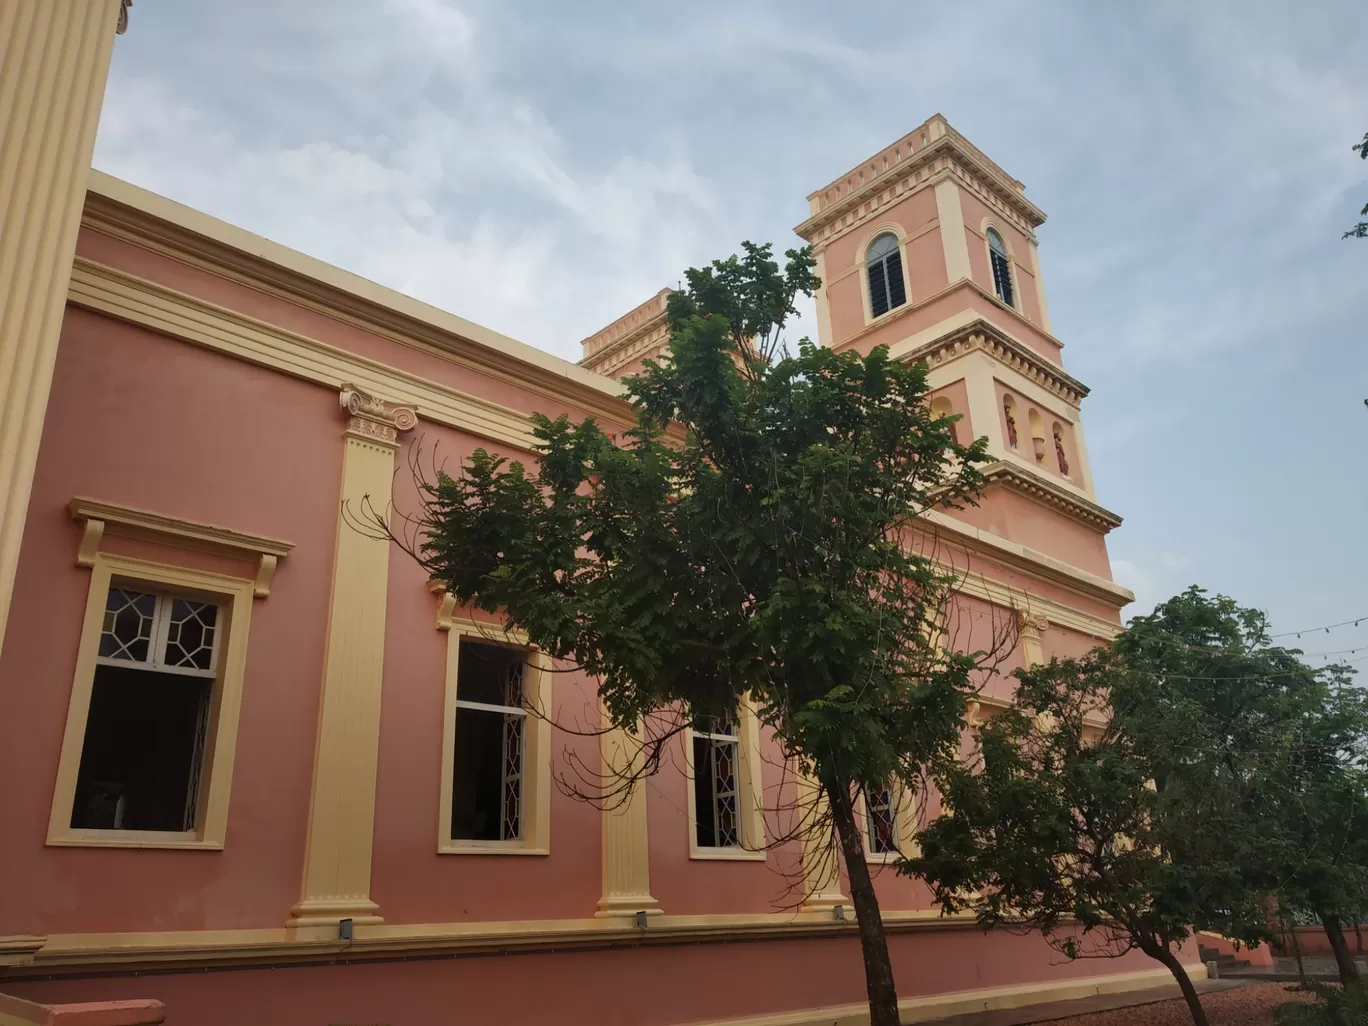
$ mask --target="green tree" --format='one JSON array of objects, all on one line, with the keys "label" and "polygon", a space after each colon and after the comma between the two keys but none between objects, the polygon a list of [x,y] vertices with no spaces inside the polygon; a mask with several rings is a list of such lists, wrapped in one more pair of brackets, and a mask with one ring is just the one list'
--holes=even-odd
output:
[{"label": "green tree", "polygon": [[1213,826],[1234,845],[1242,878],[1275,894],[1284,907],[1308,910],[1321,919],[1346,982],[1357,974],[1342,928],[1361,905],[1368,843],[1368,806],[1363,784],[1364,743],[1368,735],[1368,702],[1346,666],[1309,667],[1298,650],[1273,645],[1265,615],[1194,587],[1158,606],[1149,616],[1135,618],[1113,644],[1131,671],[1111,697],[1115,711],[1150,761],[1166,803],[1174,861],[1193,869],[1221,865],[1207,856]]},{"label": "green tree", "polygon": [[1285,763],[1277,767],[1276,802],[1264,811],[1287,837],[1277,890],[1280,904],[1310,912],[1323,924],[1343,984],[1354,982],[1359,976],[1344,930],[1347,922],[1357,927],[1368,881],[1368,781],[1363,768],[1364,738],[1368,731],[1368,703],[1362,690],[1352,685],[1346,669],[1337,667],[1315,674],[1320,693],[1295,725],[1297,743],[1289,749]]},{"label": "green tree", "polygon": [[969,758],[943,761],[935,771],[945,813],[920,832],[921,854],[902,863],[900,870],[924,877],[945,912],[973,911],[983,927],[1037,930],[1067,958],[1116,957],[1137,948],[1169,969],[1180,987],[1197,1026],[1206,1026],[1206,1015],[1176,951],[1196,925],[1209,921],[1218,908],[1227,934],[1251,940],[1262,935],[1262,908],[1252,909],[1237,865],[1222,862],[1196,873],[1176,861],[1170,848],[1165,797],[1155,788],[1152,764],[1108,705],[1111,694],[1124,686],[1130,672],[1114,653],[1102,649],[1081,660],[1057,661],[1019,674],[1016,706],[995,716],[979,729],[977,752]]},{"label": "green tree", "polygon": [[[1363,238],[1368,237],[1368,220],[1358,222],[1343,234],[1342,238]],[[1368,160],[1368,133],[1365,133],[1363,141],[1354,145],[1352,149],[1359,153],[1361,159]],[[1368,217],[1368,204],[1366,204],[1360,212],[1361,216]]]},{"label": "green tree", "polygon": [[[425,487],[420,560],[460,601],[500,615],[555,658],[574,663],[594,677],[611,723],[629,729],[661,710],[675,710],[678,730],[696,717],[729,715],[747,695],[788,759],[821,785],[844,859],[861,939],[873,1026],[897,1024],[897,997],[883,928],[854,812],[860,791],[897,781],[912,792],[925,762],[958,737],[978,655],[942,653],[936,643],[956,582],[906,543],[920,513],[971,499],[980,483],[985,444],[957,445],[950,423],[929,412],[925,367],[898,364],[880,347],[866,357],[799,343],[795,354],[782,350],[782,330],[798,295],[810,295],[818,284],[808,250],[790,251],[782,270],[767,247],[745,244],[743,255],[687,272],[687,288],[669,297],[670,357],[627,382],[636,424],[615,439],[594,422],[536,417],[536,469],[477,450],[454,477],[442,475]],[[656,749],[639,763],[653,769],[674,728],[653,738]]]}]

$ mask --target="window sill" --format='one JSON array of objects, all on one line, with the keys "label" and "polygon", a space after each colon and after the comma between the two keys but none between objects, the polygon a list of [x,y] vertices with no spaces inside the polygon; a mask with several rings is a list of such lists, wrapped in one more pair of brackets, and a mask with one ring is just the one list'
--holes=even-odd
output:
[{"label": "window sill", "polygon": [[550,856],[549,848],[529,846],[521,842],[479,841],[463,841],[440,844],[437,850],[439,855],[503,855]]},{"label": "window sill", "polygon": [[47,837],[46,846],[148,849],[174,849],[223,850],[224,844],[222,840],[211,838],[202,838],[190,833],[149,831],[107,830],[72,830]]},{"label": "window sill", "polygon": [[900,852],[873,852],[865,850],[865,859],[868,864],[890,865],[896,863],[901,857]]},{"label": "window sill", "polygon": [[906,301],[905,302],[882,313],[876,316],[871,315],[866,307],[866,318],[864,324],[864,328],[868,328],[880,324],[909,309],[913,304]]},{"label": "window sill", "polygon": [[742,848],[722,848],[718,847],[710,848],[693,846],[690,851],[690,859],[706,861],[765,861],[767,853],[763,850],[753,851]]}]

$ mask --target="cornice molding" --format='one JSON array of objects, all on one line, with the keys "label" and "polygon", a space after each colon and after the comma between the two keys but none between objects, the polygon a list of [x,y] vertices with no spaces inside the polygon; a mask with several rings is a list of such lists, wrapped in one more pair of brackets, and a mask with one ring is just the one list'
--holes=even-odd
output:
[{"label": "cornice molding", "polygon": [[581,360],[580,365],[597,373],[610,375],[637,355],[648,350],[660,341],[661,328],[665,328],[664,336],[668,339],[667,314],[663,309],[659,314],[650,318],[621,337]]},{"label": "cornice molding", "polygon": [[81,226],[396,342],[576,408],[601,419],[619,420],[631,414],[621,385],[608,378],[285,247],[107,175],[92,170]]},{"label": "cornice molding", "polygon": [[1040,477],[1030,471],[1005,462],[996,462],[983,470],[985,488],[1000,485],[1050,507],[1085,525],[1105,534],[1123,522],[1121,517],[1099,505],[1072,493],[1063,487]]},{"label": "cornice molding", "polygon": [[[933,542],[1053,585],[1117,611],[1134,600],[1134,594],[1127,588],[1041,552],[970,525],[941,510],[928,510],[918,518]],[[1037,597],[985,577],[981,585],[970,585],[979,589],[979,596],[997,604],[1029,611],[1039,602],[1045,602],[1052,611],[1046,614],[1052,621],[1065,626],[1086,625],[1086,632],[1108,638],[1119,629],[1118,623]],[[962,569],[951,566],[952,571],[970,582],[982,575],[964,575]],[[1075,617],[1073,623],[1065,623],[1068,617]]]},{"label": "cornice molding", "polygon": [[[527,450],[535,443],[530,420],[522,413],[328,344],[249,317],[148,280],[77,257],[68,296],[71,304],[333,389],[349,386],[423,410],[426,419]],[[631,414],[624,404],[617,417]]]},{"label": "cornice molding", "polygon": [[[74,268],[69,299],[74,305],[336,390],[346,385],[423,410],[423,418],[527,451],[535,442],[529,419],[520,413],[318,341],[268,325],[169,288],[78,257]],[[992,541],[979,543],[989,558],[1013,569],[1060,582],[1086,596],[1117,608],[1134,599],[1128,591],[1020,546],[1010,557],[994,551]],[[944,517],[950,531],[960,532],[963,542],[976,530]],[[933,510],[929,519],[942,516]],[[998,545],[1012,545],[997,538]]]},{"label": "cornice molding", "polygon": [[192,520],[83,497],[75,497],[68,506],[72,519],[85,525],[76,560],[77,566],[93,567],[100,543],[106,533],[178,546],[258,562],[258,571],[254,586],[255,597],[267,597],[278,561],[292,551],[294,543]]},{"label": "cornice molding", "polygon": [[[827,912],[652,916],[646,930],[617,917],[533,921],[358,925],[351,942],[337,942],[335,923],[327,933],[262,929],[109,934],[60,934],[24,939],[25,964],[37,969],[90,969],[101,966],[128,971],[135,967],[159,965],[192,966],[238,964],[266,959],[288,962],[334,958],[340,951],[357,960],[407,954],[477,953],[579,947],[717,942],[773,938],[856,936],[858,929],[853,917],[839,922]],[[883,912],[882,919],[888,932],[933,931],[976,928],[973,915],[942,916],[938,910]],[[41,939],[44,943],[35,950],[31,942]]]},{"label": "cornice molding", "polygon": [[1088,387],[1053,363],[986,320],[980,318],[908,351],[896,354],[896,360],[912,363],[924,361],[933,368],[978,350],[983,351],[1000,363],[1040,386],[1076,409],[1090,392]]},{"label": "cornice molding", "polygon": [[877,215],[881,210],[924,188],[932,187],[944,178],[953,177],[993,210],[1010,221],[1029,237],[1034,237],[1034,229],[1045,221],[1045,216],[989,158],[947,125],[945,134],[914,151],[905,159],[892,164],[859,187],[833,200],[795,227],[794,231],[815,247],[823,247],[833,238]]}]

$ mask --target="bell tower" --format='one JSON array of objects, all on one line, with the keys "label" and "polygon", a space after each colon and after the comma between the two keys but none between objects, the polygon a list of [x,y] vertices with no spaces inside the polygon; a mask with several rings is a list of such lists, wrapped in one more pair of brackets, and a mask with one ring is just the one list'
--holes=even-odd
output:
[{"label": "bell tower", "polygon": [[896,359],[928,363],[934,410],[962,415],[957,425],[962,442],[985,435],[993,462],[985,467],[987,483],[981,505],[952,513],[970,526],[1110,581],[1105,534],[1122,521],[1097,503],[1080,418],[1080,406],[1089,389],[1063,369],[1061,341],[1051,332],[1035,233],[1046,215],[1025,197],[1025,188],[937,115],[808,197],[810,216],[795,230],[812,246],[822,284],[816,299],[820,342],[830,348],[868,351],[885,344]]}]

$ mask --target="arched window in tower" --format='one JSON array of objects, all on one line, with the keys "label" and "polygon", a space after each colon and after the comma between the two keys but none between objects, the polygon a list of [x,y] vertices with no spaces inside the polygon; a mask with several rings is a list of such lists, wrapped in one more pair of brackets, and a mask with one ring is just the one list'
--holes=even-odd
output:
[{"label": "arched window in tower", "polygon": [[[954,416],[954,410],[949,400],[943,396],[932,399],[930,406],[930,413],[935,420]],[[958,421],[948,425],[951,437],[955,444],[960,444],[959,438]]]},{"label": "arched window in tower", "polygon": [[1046,444],[1042,419],[1037,409],[1031,408],[1028,412],[1028,419],[1032,437],[1034,457],[1038,463],[1044,463]]},{"label": "arched window in tower", "polygon": [[1010,261],[1004,241],[996,229],[989,227],[986,232],[995,291],[998,298],[1007,305],[1014,306],[1014,294],[1010,266]]},{"label": "arched window in tower", "polygon": [[1018,429],[1016,415],[1016,405],[1011,395],[1005,395],[1003,401],[1003,410],[1008,448],[1014,450],[1018,448]]},{"label": "arched window in tower", "polygon": [[1066,453],[1062,427],[1057,421],[1053,426],[1053,440],[1059,471],[1064,477],[1070,477],[1070,468]]},{"label": "arched window in tower", "polygon": [[901,255],[897,237],[890,232],[877,237],[869,246],[866,259],[871,315],[877,317],[906,303],[906,293],[903,277]]}]

